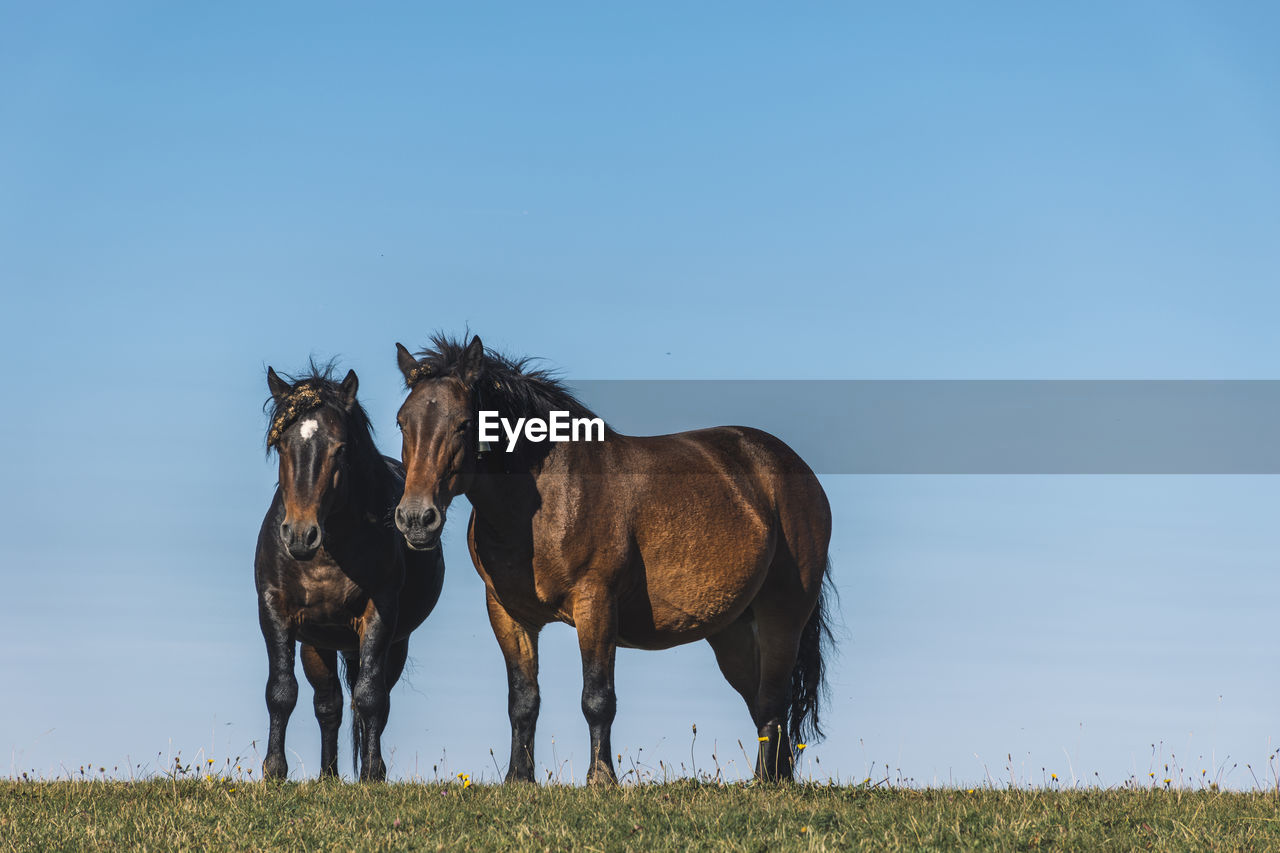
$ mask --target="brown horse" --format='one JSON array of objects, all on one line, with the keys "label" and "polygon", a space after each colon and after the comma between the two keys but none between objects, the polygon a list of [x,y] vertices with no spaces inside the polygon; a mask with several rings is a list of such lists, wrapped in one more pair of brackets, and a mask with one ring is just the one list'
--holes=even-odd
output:
[{"label": "brown horse", "polygon": [[391,523],[392,512],[402,494],[404,477],[401,464],[378,453],[365,412],[356,399],[358,379],[351,371],[340,384],[331,378],[329,369],[312,366],[310,374],[290,384],[268,368],[271,422],[266,444],[279,454],[279,484],[258,536],[255,566],[260,624],[270,658],[266,697],[271,722],[263,776],[284,778],[288,769],[284,752],[285,730],[299,693],[294,671],[295,642],[301,642],[303,670],[314,689],[314,708],[322,733],[321,775],[337,775],[337,737],[343,711],[337,656],[343,654],[353,707],[353,762],[363,780],[382,780],[386,773],[380,742],[389,709],[389,692],[400,676],[407,657],[409,635],[433,609],[443,586],[444,564],[440,551],[409,551]]},{"label": "brown horse", "polygon": [[743,427],[724,427],[656,437],[632,437],[605,428],[603,441],[554,443],[520,439],[513,449],[482,450],[477,436],[481,411],[494,411],[511,420],[568,412],[571,418],[595,417],[552,376],[486,350],[477,336],[468,345],[437,335],[418,358],[397,343],[399,365],[410,393],[398,414],[407,478],[395,522],[412,548],[435,548],[452,498],[464,493],[474,508],[467,534],[471,555],[486,588],[489,619],[506,661],[512,734],[508,780],[533,780],[534,729],[539,706],[537,643],[541,627],[556,620],[577,627],[583,664],[582,708],[592,736],[589,782],[616,782],[609,735],[615,713],[614,664],[616,646],[658,650],[706,638],[723,674],[747,704],[761,741],[755,773],[764,780],[791,777],[793,742],[819,732],[818,717],[824,647],[829,641],[825,599],[831,518],[828,500],[814,473],[789,447],[769,434]]}]

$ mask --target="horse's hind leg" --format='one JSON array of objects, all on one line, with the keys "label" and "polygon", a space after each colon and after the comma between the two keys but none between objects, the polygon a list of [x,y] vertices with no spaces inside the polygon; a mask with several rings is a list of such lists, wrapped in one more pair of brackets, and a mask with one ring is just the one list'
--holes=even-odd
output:
[{"label": "horse's hind leg", "polygon": [[345,665],[345,679],[351,699],[352,726],[351,730],[352,744],[352,766],[353,776],[358,779],[360,774],[360,766],[363,741],[364,741],[360,715],[355,703],[355,688],[359,678],[359,658],[357,652],[342,652]]},{"label": "horse's hind leg", "polygon": [[321,776],[337,776],[337,740],[342,717],[342,691],[337,669],[337,654],[334,650],[320,649],[304,643],[301,648],[301,658],[305,675],[314,690],[314,709],[321,733]]},{"label": "horse's hind leg", "polygon": [[755,715],[756,698],[759,688],[759,652],[756,638],[753,612],[749,608],[740,618],[719,633],[707,638],[715,654],[720,670],[729,683],[742,697],[748,708],[754,724],[759,725]]},{"label": "horse's hind leg", "polygon": [[820,734],[817,724],[818,696],[822,688],[822,656],[826,627],[822,599],[827,568],[831,526],[829,505],[816,479],[809,477],[786,481],[778,502],[781,535],[764,583],[752,604],[756,622],[760,666],[759,684],[754,708],[760,743],[756,775],[764,779],[791,779],[793,772],[792,738],[808,730]]},{"label": "horse's hind leg", "polygon": [[753,717],[758,730],[759,748],[756,773],[759,778],[772,781],[790,779],[792,775],[793,754],[788,731],[788,713],[790,708],[792,673],[795,665],[803,623],[795,624],[795,619],[773,607],[758,607],[757,618],[760,679],[753,709]]}]

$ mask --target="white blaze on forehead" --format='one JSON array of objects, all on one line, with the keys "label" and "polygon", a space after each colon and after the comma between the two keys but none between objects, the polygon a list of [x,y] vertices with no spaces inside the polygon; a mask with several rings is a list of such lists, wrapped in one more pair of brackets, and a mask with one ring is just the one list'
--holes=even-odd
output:
[{"label": "white blaze on forehead", "polygon": [[315,418],[304,420],[300,426],[300,432],[302,439],[307,440],[318,430],[318,423]]}]

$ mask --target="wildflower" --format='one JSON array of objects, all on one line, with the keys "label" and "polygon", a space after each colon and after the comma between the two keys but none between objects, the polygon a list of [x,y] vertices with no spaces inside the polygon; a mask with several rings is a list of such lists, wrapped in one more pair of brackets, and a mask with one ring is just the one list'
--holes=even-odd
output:
[{"label": "wildflower", "polygon": [[1051,776],[1051,780],[1055,782],[1058,781],[1058,777],[1056,773],[1052,773]]},{"label": "wildflower", "polygon": [[764,742],[768,742],[770,737],[766,736],[758,737],[758,741],[763,743]]},{"label": "wildflower", "polygon": [[803,750],[807,748],[807,744],[801,743],[795,745],[796,750]]}]

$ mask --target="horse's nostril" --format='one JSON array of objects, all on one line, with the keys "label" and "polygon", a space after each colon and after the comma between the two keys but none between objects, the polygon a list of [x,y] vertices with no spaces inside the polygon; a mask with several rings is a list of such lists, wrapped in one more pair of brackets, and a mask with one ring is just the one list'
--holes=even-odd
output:
[{"label": "horse's nostril", "polygon": [[284,541],[289,541],[291,534],[291,526],[287,523],[283,523],[280,528],[281,535]]},{"label": "horse's nostril", "polygon": [[307,531],[306,540],[306,547],[309,549],[317,547],[319,544],[321,536],[321,532],[319,526],[313,526]]},{"label": "horse's nostril", "polygon": [[430,527],[435,524],[438,516],[437,510],[433,507],[428,507],[423,512],[421,518],[421,524],[426,527]]},{"label": "horse's nostril", "polygon": [[403,509],[398,506],[395,511],[394,516],[397,526],[401,528],[405,527],[407,524],[406,515]]}]

